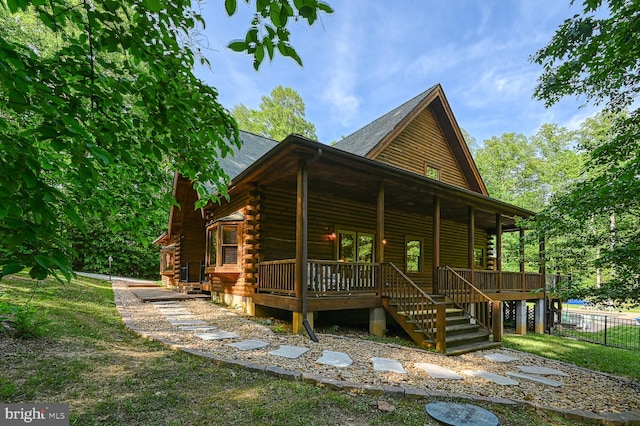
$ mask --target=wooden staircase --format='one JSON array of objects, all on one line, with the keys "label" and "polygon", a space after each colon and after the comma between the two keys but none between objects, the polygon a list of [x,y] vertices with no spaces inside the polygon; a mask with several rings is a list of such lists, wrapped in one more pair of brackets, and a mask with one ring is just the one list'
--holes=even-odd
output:
[{"label": "wooden staircase", "polygon": [[385,264],[383,270],[383,306],[397,322],[418,345],[427,348],[433,348],[448,355],[457,355],[474,351],[499,347],[501,343],[492,341],[492,333],[452,300],[444,295],[428,295],[392,264]]}]

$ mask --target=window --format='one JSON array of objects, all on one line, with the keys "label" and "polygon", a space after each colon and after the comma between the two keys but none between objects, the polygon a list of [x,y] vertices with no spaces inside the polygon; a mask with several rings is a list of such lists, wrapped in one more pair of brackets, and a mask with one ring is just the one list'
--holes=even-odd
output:
[{"label": "window", "polygon": [[239,252],[240,254],[241,226],[237,223],[219,223],[212,226],[207,229],[207,257],[206,262],[208,267],[223,267],[221,268],[239,267],[240,259]]},{"label": "window", "polygon": [[337,251],[336,256],[339,261],[350,262],[365,262],[370,263],[374,261],[374,246],[375,238],[373,234],[341,230],[337,234]]},{"label": "window", "polygon": [[431,179],[438,180],[440,180],[440,169],[433,166],[429,164],[425,164],[425,176]]},{"label": "window", "polygon": [[371,263],[375,260],[373,258],[374,248],[374,242],[375,240],[374,235],[370,234],[358,233],[357,259],[358,262],[362,262]]},{"label": "window", "polygon": [[207,253],[206,266],[217,266],[217,237],[218,227],[212,227],[207,230]]},{"label": "window", "polygon": [[408,239],[406,245],[406,272],[420,272],[422,269],[422,241],[418,239]]},{"label": "window", "polygon": [[474,248],[474,264],[475,266],[484,267],[485,265],[485,252],[483,248]]},{"label": "window", "polygon": [[169,247],[163,247],[161,251],[161,272],[172,271],[174,266],[174,257],[175,249],[173,245]]},{"label": "window", "polygon": [[221,265],[236,265],[238,262],[238,225],[221,225],[221,236],[222,234],[221,243]]}]

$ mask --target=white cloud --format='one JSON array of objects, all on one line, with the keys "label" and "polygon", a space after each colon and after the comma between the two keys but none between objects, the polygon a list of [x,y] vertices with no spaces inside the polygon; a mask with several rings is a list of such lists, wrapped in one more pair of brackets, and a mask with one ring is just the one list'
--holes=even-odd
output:
[{"label": "white cloud", "polygon": [[358,67],[360,52],[361,38],[357,27],[352,24],[351,17],[355,18],[354,11],[346,6],[340,19],[338,27],[332,30],[330,44],[327,48],[332,53],[328,62],[323,65],[323,74],[327,80],[322,98],[328,105],[328,109],[332,119],[337,121],[343,126],[348,126],[357,114],[361,102],[356,95],[356,85],[359,74]]}]

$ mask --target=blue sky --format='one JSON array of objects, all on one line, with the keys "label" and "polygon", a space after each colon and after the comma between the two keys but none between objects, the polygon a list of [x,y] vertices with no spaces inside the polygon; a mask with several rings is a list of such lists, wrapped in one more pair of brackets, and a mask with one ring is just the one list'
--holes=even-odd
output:
[{"label": "blue sky", "polygon": [[264,62],[258,72],[254,72],[250,57],[229,51],[225,46],[234,38],[243,38],[250,21],[250,7],[238,0],[238,14],[230,19],[225,15],[222,0],[213,0],[201,6],[207,25],[203,33],[208,49],[204,53],[211,63],[211,68],[198,67],[195,74],[219,91],[219,100],[229,109],[240,103],[257,109],[262,95],[268,95],[277,85],[290,86],[305,100],[307,119],[315,124],[319,141],[326,143],[339,140],[438,83],[442,85],[459,125],[480,141],[509,132],[533,135],[543,123],[556,123],[574,130],[587,117],[596,113],[592,107],[579,108],[582,102],[567,98],[551,109],[545,109],[544,104],[531,98],[541,67],[530,63],[529,57],[550,40],[556,29],[565,19],[580,12],[581,1],[571,8],[567,0],[327,0],[336,11],[311,27],[301,22],[292,26],[292,43],[302,58],[304,66],[300,68],[293,60],[277,56],[273,62]]}]

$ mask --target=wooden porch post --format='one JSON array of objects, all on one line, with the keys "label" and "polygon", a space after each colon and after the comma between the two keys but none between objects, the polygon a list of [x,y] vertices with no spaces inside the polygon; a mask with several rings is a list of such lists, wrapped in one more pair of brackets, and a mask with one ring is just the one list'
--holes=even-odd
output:
[{"label": "wooden porch post", "polygon": [[491,302],[492,304],[492,324],[493,342],[501,342],[504,330],[503,321],[502,302],[495,300]]},{"label": "wooden porch post", "polygon": [[526,284],[525,261],[525,230],[521,227],[519,230],[519,235],[520,239],[519,246],[520,265],[521,281],[521,288],[522,292],[526,292]]},{"label": "wooden porch post", "polygon": [[503,280],[502,273],[502,216],[499,212],[496,215],[496,266],[498,274],[498,292],[502,292],[502,284]]},{"label": "wooden porch post", "polygon": [[[544,297],[543,302],[547,300],[547,292],[546,269],[546,244],[544,234],[540,238],[539,249],[540,263],[540,267],[539,272],[542,276],[542,281]],[[543,307],[539,308],[537,304],[535,309],[542,309],[543,311],[542,315],[544,315],[544,302]],[[536,333],[538,333],[539,327],[536,322]],[[541,333],[544,333],[544,320],[543,322],[542,329]]]},{"label": "wooden porch post", "polygon": [[308,172],[306,160],[300,161],[297,176],[297,191],[296,214],[296,251],[295,274],[295,290],[296,298],[302,299],[302,313],[294,312],[294,322],[293,320],[294,333],[302,333],[303,331],[300,326],[307,317],[307,306],[306,302],[307,296],[307,273],[308,253],[308,226],[307,222],[308,214]]},{"label": "wooden porch post", "polygon": [[440,266],[440,243],[441,221],[440,213],[441,207],[440,197],[434,196],[433,199],[433,247],[432,268],[433,290],[434,294],[439,294],[438,283],[438,269]]},{"label": "wooden porch post", "polygon": [[468,269],[470,269],[470,283],[475,286],[475,281],[474,277],[475,273],[475,256],[474,252],[475,244],[475,211],[473,206],[469,206],[468,209]]},{"label": "wooden porch post", "polygon": [[376,231],[376,241],[375,262],[379,265],[376,279],[377,279],[378,294],[382,296],[382,264],[384,261],[384,226],[385,204],[384,182],[380,181],[379,185],[377,202]]},{"label": "wooden porch post", "polygon": [[543,275],[543,278],[545,278],[546,270],[546,262],[545,249],[546,251],[545,242],[545,237],[541,235],[539,242],[539,273]]}]

